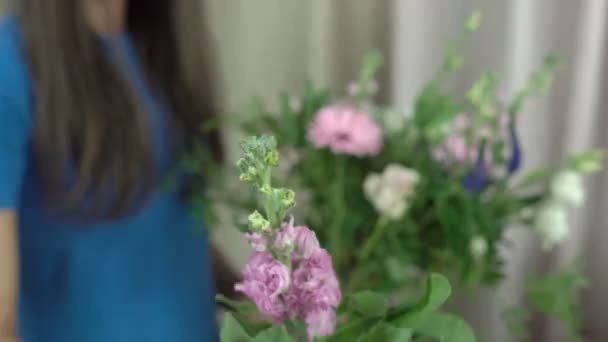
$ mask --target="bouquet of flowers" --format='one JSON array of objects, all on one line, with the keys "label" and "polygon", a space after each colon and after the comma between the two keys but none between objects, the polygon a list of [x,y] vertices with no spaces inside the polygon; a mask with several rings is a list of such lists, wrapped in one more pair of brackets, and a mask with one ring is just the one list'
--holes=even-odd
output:
[{"label": "bouquet of flowers", "polygon": [[[239,165],[242,178],[256,185],[259,193],[268,198],[265,218],[256,212],[247,222],[234,222],[245,231],[253,230],[248,237],[259,254],[254,254],[244,278],[257,278],[255,264],[277,271],[275,291],[290,304],[271,317],[299,317],[310,322],[323,318],[333,320],[333,313],[302,308],[300,297],[286,290],[288,283],[298,288],[300,268],[313,268],[329,278],[325,307],[336,308],[340,300],[336,279],[340,279],[345,291],[353,293],[370,288],[391,295],[391,302],[405,303],[427,278],[430,271],[458,277],[470,285],[494,285],[503,278],[504,261],[500,251],[506,243],[505,232],[512,227],[525,227],[539,235],[546,250],[556,246],[569,235],[567,210],[584,202],[583,175],[600,170],[602,154],[598,151],[584,152],[527,175],[518,175],[524,159],[525,147],[520,144],[517,122],[526,102],[545,93],[550,86],[557,59],[550,55],[531,76],[527,85],[510,99],[500,90],[497,76],[487,71],[472,85],[464,98],[449,95],[444,85],[463,63],[463,41],[480,27],[480,14],[475,12],[467,21],[462,32],[449,46],[439,71],[420,92],[410,111],[377,105],[373,100],[378,87],[374,80],[384,58],[375,51],[366,57],[357,80],[348,86],[345,95],[337,97],[308,83],[300,96],[281,95],[278,111],[272,111],[259,100],[247,108],[250,119],[238,124],[248,136],[266,132],[277,138],[283,160],[276,173],[275,178],[298,192],[300,201],[294,209],[295,216],[313,230],[300,228],[282,220],[288,207],[293,206],[293,193],[283,189],[276,193],[268,187],[269,172],[243,158]],[[573,332],[577,329],[573,291],[587,283],[576,271],[534,280],[530,300],[534,308],[557,316],[572,324]],[[220,177],[211,181],[207,194],[211,203],[228,208],[231,214],[249,210],[257,203],[257,195],[236,185],[224,168],[206,175]],[[309,261],[311,250],[318,247],[317,238],[332,256],[333,266],[325,251]],[[249,295],[253,291],[246,280],[238,288]],[[276,155],[271,155],[265,163],[276,164]],[[268,251],[268,238],[278,239]],[[244,153],[253,153],[249,144]],[[205,163],[206,171],[213,165]]]},{"label": "bouquet of flowers", "polygon": [[[237,162],[241,180],[254,187],[264,214],[256,210],[248,216],[249,231],[246,235],[254,251],[243,271],[243,280],[234,287],[254,303],[236,301],[223,297],[218,298],[219,302],[234,313],[225,316],[221,337],[223,342],[238,342],[255,341],[264,342],[313,341],[318,338],[328,341],[395,341],[404,342],[431,337],[444,341],[475,342],[475,337],[464,321],[456,316],[436,311],[450,295],[450,286],[445,278],[437,274],[432,274],[428,277],[426,291],[417,301],[392,307],[387,298],[380,294],[370,291],[361,291],[347,298],[347,304],[340,307],[343,297],[330,254],[320,246],[315,233],[307,227],[296,225],[294,216],[286,219],[288,212],[295,204],[295,194],[293,190],[273,187],[272,169],[278,165],[280,157],[273,136],[251,137],[242,142],[243,157]],[[271,323],[253,324],[246,319],[247,315],[256,310]]]}]

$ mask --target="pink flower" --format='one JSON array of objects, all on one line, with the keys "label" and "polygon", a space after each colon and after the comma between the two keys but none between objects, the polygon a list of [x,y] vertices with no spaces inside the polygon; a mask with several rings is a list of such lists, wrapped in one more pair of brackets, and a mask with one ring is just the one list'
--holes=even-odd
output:
[{"label": "pink flower", "polygon": [[440,146],[434,148],[433,153],[433,157],[438,161],[452,160],[461,163],[468,160],[469,155],[467,154],[469,153],[464,136],[454,134],[448,137],[444,145]]},{"label": "pink flower", "polygon": [[247,233],[246,236],[253,250],[257,252],[264,252],[267,250],[267,246],[268,242],[266,237],[263,235],[259,233]]},{"label": "pink flower", "polygon": [[308,132],[309,138],[316,147],[321,148],[329,147],[335,154],[346,154],[360,157],[377,155],[380,151],[383,143],[382,138],[382,131],[378,124],[372,119],[368,113],[360,112],[349,106],[339,106],[335,105],[323,108],[317,114]]},{"label": "pink flower", "polygon": [[341,300],[341,291],[337,277],[333,269],[332,258],[325,250],[320,249],[308,259],[304,259],[293,273],[291,294],[296,296],[299,300],[295,304],[300,306],[297,310],[305,316],[305,313],[320,309],[338,308]]},{"label": "pink flower", "polygon": [[308,227],[303,226],[299,226],[294,229],[296,230],[295,243],[296,248],[295,252],[299,258],[308,259],[314,254],[321,250],[319,242],[316,236],[315,232],[311,231]]},{"label": "pink flower", "polygon": [[293,226],[293,217],[290,222],[283,224],[281,228],[277,233],[275,237],[274,246],[278,251],[285,252],[291,252],[294,246],[296,235],[296,227]]},{"label": "pink flower", "polygon": [[463,131],[467,130],[470,126],[470,120],[466,113],[461,113],[456,116],[454,120],[454,124],[455,124],[457,130],[462,131]]},{"label": "pink flower", "polygon": [[281,228],[277,233],[275,239],[274,246],[278,251],[293,253],[292,258],[296,261],[309,258],[315,253],[321,249],[320,245],[315,233],[305,226],[293,226],[293,217],[288,223],[284,223]]},{"label": "pink flower", "polygon": [[336,315],[334,310],[317,310],[308,313],[305,318],[305,322],[307,323],[307,331],[310,342],[314,341],[314,337],[323,337],[332,335],[335,330],[336,324]]},{"label": "pink flower", "polygon": [[276,322],[280,322],[285,318],[287,308],[283,300],[280,295],[288,289],[290,284],[290,271],[284,264],[274,259],[272,255],[268,253],[257,252],[252,255],[249,260],[243,271],[243,281],[235,285],[236,290],[242,292],[255,303],[260,313],[266,316]]}]

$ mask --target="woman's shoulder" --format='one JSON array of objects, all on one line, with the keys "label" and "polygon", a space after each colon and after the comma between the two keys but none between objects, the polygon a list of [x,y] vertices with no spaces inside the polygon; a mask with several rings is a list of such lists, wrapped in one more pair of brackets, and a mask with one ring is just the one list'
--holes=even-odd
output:
[{"label": "woman's shoulder", "polygon": [[4,63],[8,62],[12,59],[19,60],[23,60],[24,54],[22,31],[21,26],[17,17],[11,15],[0,19],[0,57],[2,60],[3,64],[0,64],[0,68],[4,68]]},{"label": "woman's shoulder", "polygon": [[21,26],[16,16],[7,16],[0,20],[0,96],[9,98],[18,105],[27,105],[26,102],[29,102],[29,98],[31,86],[31,79]]}]

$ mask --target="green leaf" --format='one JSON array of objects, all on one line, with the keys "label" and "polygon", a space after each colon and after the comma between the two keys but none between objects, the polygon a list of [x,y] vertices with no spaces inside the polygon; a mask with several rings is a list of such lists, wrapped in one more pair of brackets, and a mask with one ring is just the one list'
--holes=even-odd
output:
[{"label": "green leaf", "polygon": [[246,332],[250,336],[255,336],[261,332],[270,328],[273,325],[269,322],[265,321],[253,321],[250,319],[250,315],[238,313],[232,313],[234,318],[239,322],[241,326]]},{"label": "green leaf", "polygon": [[477,31],[480,26],[481,22],[482,16],[480,11],[476,10],[470,16],[467,20],[465,26],[466,30],[470,32],[474,32]]},{"label": "green leaf", "polygon": [[571,168],[578,172],[585,173],[591,173],[599,171],[602,169],[604,158],[604,151],[600,150],[591,150],[574,155],[570,157],[567,164]]},{"label": "green leaf", "polygon": [[533,308],[549,316],[555,317],[565,323],[573,335],[577,335],[581,325],[581,308],[577,299],[578,291],[583,288],[589,286],[589,280],[583,275],[575,271],[570,272],[561,272],[549,274],[532,280],[528,283],[527,288],[528,301]]},{"label": "green leaf", "polygon": [[216,302],[226,307],[231,310],[244,314],[249,314],[257,312],[257,308],[256,308],[255,304],[250,301],[240,301],[231,299],[223,295],[216,295]]},{"label": "green leaf", "polygon": [[545,169],[541,169],[533,171],[524,176],[522,180],[517,184],[517,187],[525,187],[533,185],[540,183],[545,182],[555,173],[554,169],[543,168]]},{"label": "green leaf", "polygon": [[245,330],[235,318],[230,313],[226,313],[223,319],[223,323],[220,335],[220,340],[223,342],[249,342],[253,341],[245,331]]},{"label": "green leaf", "polygon": [[418,322],[412,327],[416,332],[425,336],[431,337],[436,339],[440,342],[475,342],[476,338],[472,329],[464,319],[453,314],[441,312],[436,312],[429,315],[423,320]]},{"label": "green leaf", "polygon": [[290,336],[285,327],[286,326],[274,326],[262,332],[256,336],[253,340],[255,342],[290,342],[294,341]]},{"label": "green leaf", "polygon": [[426,292],[423,299],[412,308],[400,314],[392,315],[391,323],[400,327],[410,327],[417,322],[425,319],[425,317],[438,310],[447,300],[450,296],[451,292],[451,287],[447,278],[439,274],[433,273],[429,275],[427,281]]},{"label": "green leaf", "polygon": [[389,305],[387,298],[383,295],[375,292],[365,290],[367,291],[362,291],[355,294],[351,297],[349,304],[351,308],[366,317],[376,317],[383,316],[387,313]]},{"label": "green leaf", "polygon": [[351,342],[355,340],[360,336],[364,334],[374,327],[381,319],[377,318],[360,317],[356,317],[351,319],[346,323],[340,325],[333,336],[321,340],[327,342]]},{"label": "green leaf", "polygon": [[380,341],[385,342],[407,342],[411,340],[413,331],[411,329],[403,328],[399,328],[385,322],[380,322],[368,333],[360,337],[355,341],[360,342],[376,342]]},{"label": "green leaf", "polygon": [[384,63],[384,58],[382,54],[377,50],[373,50],[365,56],[361,71],[360,72],[360,80],[361,85],[365,85],[374,79],[375,75]]}]

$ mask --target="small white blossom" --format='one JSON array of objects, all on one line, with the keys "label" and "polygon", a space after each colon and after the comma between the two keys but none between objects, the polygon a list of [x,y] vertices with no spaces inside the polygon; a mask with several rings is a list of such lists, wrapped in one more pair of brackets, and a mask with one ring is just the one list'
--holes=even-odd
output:
[{"label": "small white blossom", "polygon": [[469,246],[471,254],[477,259],[481,259],[481,258],[485,257],[486,254],[488,249],[488,243],[486,239],[484,237],[480,236],[475,236],[470,240],[470,244]]},{"label": "small white blossom", "polygon": [[296,96],[291,96],[289,100],[289,106],[292,112],[296,114],[299,114],[302,110],[302,102],[300,98]]},{"label": "small white blossom", "polygon": [[543,243],[543,248],[549,249],[562,242],[569,236],[570,232],[567,215],[564,207],[557,203],[550,203],[541,208],[537,214],[534,226],[541,238]]},{"label": "small white blossom", "polygon": [[569,170],[567,171],[563,171],[557,174],[551,183],[551,194],[554,200],[567,205],[576,206],[580,206],[584,201],[585,196],[582,178],[579,173]]},{"label": "small white blossom", "polygon": [[366,196],[380,214],[391,219],[398,219],[402,217],[409,207],[409,201],[414,194],[416,186],[420,178],[418,172],[398,164],[391,164],[387,166],[382,174],[370,174],[366,179],[364,185],[364,191]]}]

